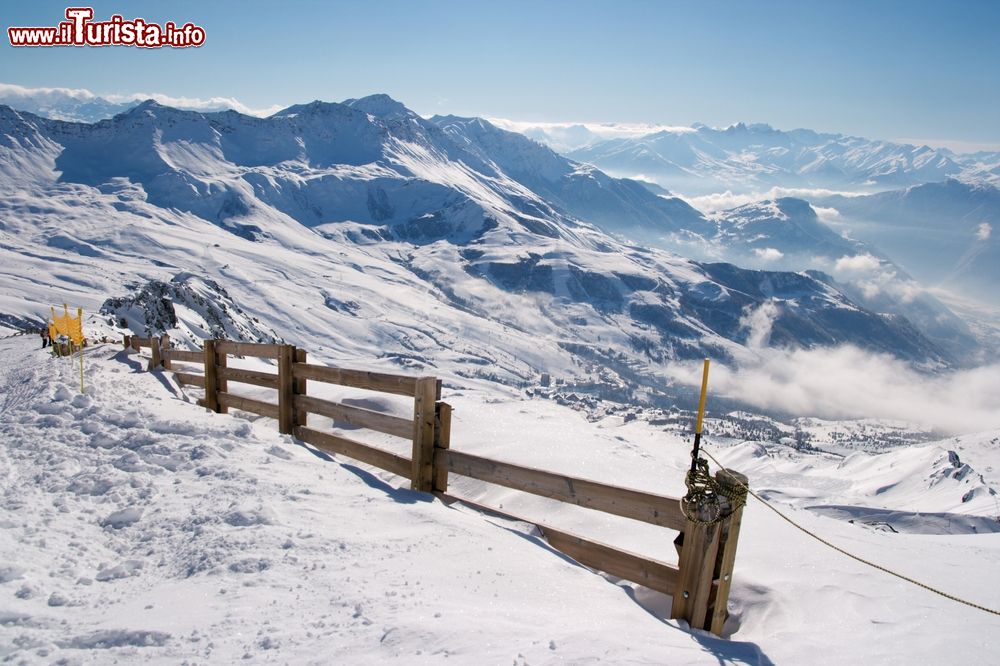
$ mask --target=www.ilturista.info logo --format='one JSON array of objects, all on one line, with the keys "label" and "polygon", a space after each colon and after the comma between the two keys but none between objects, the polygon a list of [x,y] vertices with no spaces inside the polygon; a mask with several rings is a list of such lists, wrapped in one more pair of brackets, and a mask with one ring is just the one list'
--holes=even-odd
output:
[{"label": "www.ilturista.info logo", "polygon": [[146,48],[170,47],[174,48],[197,47],[205,43],[206,36],[205,29],[190,22],[180,26],[170,21],[162,25],[139,18],[127,20],[120,15],[112,15],[109,21],[93,21],[94,11],[89,7],[70,7],[65,10],[66,20],[53,27],[9,27],[7,31],[11,46],[19,47],[92,46],[132,46]]}]

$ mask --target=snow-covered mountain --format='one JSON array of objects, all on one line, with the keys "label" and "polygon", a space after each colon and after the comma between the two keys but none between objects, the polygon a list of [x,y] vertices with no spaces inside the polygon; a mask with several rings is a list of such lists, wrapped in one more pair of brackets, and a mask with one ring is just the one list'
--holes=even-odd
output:
[{"label": "snow-covered mountain", "polygon": [[653,235],[689,231],[697,233],[706,231],[711,225],[702,214],[681,199],[667,195],[659,197],[645,185],[633,180],[612,178],[594,167],[569,160],[546,147],[518,133],[501,129],[480,118],[463,118],[452,116],[436,116],[430,119],[439,125],[455,141],[483,159],[496,165],[505,173],[573,217],[594,223],[606,231],[634,237],[648,237]]},{"label": "snow-covered mountain", "polygon": [[863,242],[844,235],[821,220],[812,206],[802,199],[783,198],[743,206],[721,212],[712,218],[718,223],[716,235],[710,239],[710,246],[723,255],[726,260],[740,265],[806,272],[846,294],[855,302],[873,311],[906,317],[919,330],[958,361],[966,363],[982,362],[982,347],[965,322],[878,248],[884,245]]},{"label": "snow-covered mountain", "polygon": [[[112,96],[111,100],[84,89],[27,87],[0,82],[0,105],[5,105],[20,111],[26,111],[49,119],[89,123],[95,123],[125,112],[139,104],[151,95],[134,94]],[[203,111],[221,111],[231,109],[255,115],[267,115],[280,107],[262,110],[251,109],[234,98],[214,97],[208,99],[188,98],[175,98],[160,94],[151,96],[162,103],[183,109]]]},{"label": "snow-covered mountain", "polygon": [[838,225],[855,237],[878,246],[890,254],[909,273],[926,284],[943,287],[994,305],[1000,304],[1000,188],[987,184],[974,184],[948,179],[942,182],[923,184],[903,189],[866,196],[832,196],[816,198],[816,204],[835,209]]},{"label": "snow-covered mountain", "polygon": [[608,139],[568,152],[571,158],[594,165],[616,176],[645,178],[676,192],[695,195],[726,191],[741,192],[761,192],[775,187],[792,188],[819,188],[835,190],[881,190],[959,177],[987,182],[1000,180],[1000,156],[994,153],[960,155],[942,147],[938,149],[800,129],[783,132],[768,125],[738,123],[722,130],[699,124],[683,130],[666,130],[638,137]]},{"label": "snow-covered mountain", "polygon": [[138,104],[141,100],[122,102],[113,102],[82,89],[55,88],[27,88],[20,86],[0,83],[0,104],[52,119],[90,123],[105,119],[126,111]]},{"label": "snow-covered mountain", "polygon": [[235,303],[275,335],[335,358],[428,369],[458,381],[494,380],[519,385],[546,371],[593,386],[626,384],[628,396],[649,396],[664,391],[663,363],[705,356],[739,363],[753,334],[746,315],[766,305],[773,317],[774,341],[805,348],[845,342],[923,364],[940,365],[948,356],[901,318],[869,312],[826,283],[805,274],[757,271],[691,261],[663,251],[626,245],[589,223],[587,208],[568,197],[552,202],[528,185],[546,190],[553,198],[572,189],[627,218],[631,207],[657,202],[644,213],[669,226],[674,210],[653,194],[597,172],[560,171],[566,162],[547,150],[537,170],[528,167],[535,144],[482,127],[480,134],[425,120],[383,94],[337,104],[316,102],[292,107],[263,120],[231,111],[207,114],[177,110],[148,101],[120,116],[91,125],[51,120],[0,108],[0,216],[3,263],[0,313],[42,318],[51,304],[71,300],[93,311],[108,299],[189,273],[222,286]]}]

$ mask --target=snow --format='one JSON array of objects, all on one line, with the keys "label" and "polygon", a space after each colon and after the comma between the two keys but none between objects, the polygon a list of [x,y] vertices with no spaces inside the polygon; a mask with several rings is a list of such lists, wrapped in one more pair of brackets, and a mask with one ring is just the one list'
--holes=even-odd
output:
[{"label": "snow", "polygon": [[[990,662],[997,648],[994,618],[859,565],[807,539],[757,503],[746,509],[725,641],[663,619],[670,598],[595,574],[546,547],[530,526],[481,514],[407,490],[404,480],[338,456],[325,456],[279,434],[270,419],[205,412],[166,374],[145,372],[142,360],[110,344],[89,347],[85,359],[87,393],[78,396],[76,366],[40,350],[33,335],[0,339],[0,647],[0,654],[16,663],[211,662],[486,663],[914,663]],[[892,510],[949,511],[986,522],[995,508],[976,502],[951,504],[975,474],[942,476],[930,493],[922,484],[936,473],[938,447],[963,445],[962,462],[974,468],[997,464],[997,431],[876,456],[857,452],[848,458],[790,450],[779,444],[706,439],[712,454],[751,476],[752,484],[797,520],[852,551],[984,605],[1000,606],[1000,590],[991,574],[1000,562],[1000,533],[897,533],[803,507],[814,504],[871,507],[874,499]],[[688,438],[639,420],[611,416],[595,421],[553,402],[475,389],[444,392],[455,408],[453,448],[674,495],[681,492]],[[455,479],[452,489],[491,503],[669,561],[674,557],[670,532],[608,516]],[[896,489],[872,495],[875,481]],[[945,453],[944,469],[958,470]]]},{"label": "snow", "polygon": [[[932,363],[935,356],[913,329],[862,311],[842,289],[804,274],[746,270],[626,244],[589,223],[601,212],[670,225],[707,222],[699,213],[472,118],[422,119],[385,95],[339,103],[300,104],[270,118],[183,112],[150,102],[92,127],[46,121],[0,107],[0,331],[24,329],[62,301],[85,308],[87,337],[119,339],[123,327],[142,336],[166,331],[184,349],[209,336],[297,344],[313,362],[441,377],[455,411],[453,446],[477,454],[660,493],[681,495],[690,446],[682,409],[694,399],[683,358],[731,359],[734,368],[714,367],[713,399],[729,415],[710,415],[706,447],[796,520],[862,555],[988,606],[1000,606],[991,573],[1000,558],[997,430],[948,439],[883,419],[886,399],[907,403],[905,413],[952,411],[954,399],[970,404],[978,428],[996,423],[995,367],[934,381],[895,361],[877,364],[853,347],[770,350],[774,396],[798,398],[796,416],[850,415],[854,422],[781,421],[735,412],[766,392],[739,373],[767,366],[762,332],[802,348],[844,340]],[[50,358],[32,336],[0,339],[0,657],[16,662],[274,662],[647,663],[987,662],[993,659],[992,618],[861,566],[809,540],[758,504],[747,507],[725,642],[667,620],[670,597],[593,573],[552,551],[527,524],[487,516],[408,491],[403,480],[342,458],[330,458],[276,432],[273,422],[243,413],[209,414],[195,405],[199,392],[145,369],[145,360],[100,343],[86,350],[86,395],[78,395],[78,365]],[[676,561],[672,532],[455,477],[451,488],[474,500],[665,561]],[[790,228],[821,229],[807,203],[781,199],[729,212],[733,228],[774,239]],[[726,135],[741,157],[727,165],[718,147],[698,148],[701,166],[767,172],[767,161],[739,147],[739,136],[782,134],[759,126],[736,126]],[[402,415],[412,408],[405,400],[311,385],[310,394]],[[404,439],[348,432],[408,455]],[[274,371],[270,361],[238,360],[233,366]],[[809,383],[788,369],[818,366]],[[838,648],[816,655],[817,634]],[[269,389],[245,389],[247,396],[273,400]],[[843,392],[848,369],[862,388]],[[543,371],[554,379],[551,391],[537,386]]]}]

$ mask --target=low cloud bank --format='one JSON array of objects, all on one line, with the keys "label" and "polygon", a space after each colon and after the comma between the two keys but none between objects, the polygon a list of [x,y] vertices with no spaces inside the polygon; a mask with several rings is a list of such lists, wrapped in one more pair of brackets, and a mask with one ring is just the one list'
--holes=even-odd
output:
[{"label": "low cloud bank", "polygon": [[[916,371],[907,363],[886,355],[873,353],[851,346],[810,350],[760,349],[737,368],[717,363],[712,365],[710,387],[713,393],[736,399],[762,411],[778,411],[804,417],[808,416],[831,419],[879,418],[905,421],[948,435],[1000,429],[1000,364],[930,375]],[[673,365],[671,375],[681,383],[696,386],[700,379],[700,363]]]},{"label": "low cloud bank", "polygon": [[[714,213],[762,201],[788,197],[810,200],[815,197],[826,197],[836,195],[849,196],[862,196],[864,192],[842,191],[818,188],[797,188],[773,187],[767,191],[737,192],[728,191],[698,196],[677,195],[689,204],[706,214]],[[820,209],[816,209],[818,214],[824,222],[829,222],[839,217],[839,212],[831,208],[825,208],[820,215]]]},{"label": "low cloud bank", "polygon": [[202,98],[173,96],[155,92],[140,92],[124,94],[108,94],[100,96],[87,89],[77,88],[43,87],[27,87],[14,84],[0,83],[0,99],[8,103],[29,102],[39,105],[49,105],[71,100],[78,102],[94,102],[102,100],[115,104],[132,103],[152,99],[161,104],[177,108],[199,111],[216,111],[230,109],[249,115],[264,117],[272,114],[284,108],[280,104],[262,108],[253,108],[232,97],[220,97]]}]

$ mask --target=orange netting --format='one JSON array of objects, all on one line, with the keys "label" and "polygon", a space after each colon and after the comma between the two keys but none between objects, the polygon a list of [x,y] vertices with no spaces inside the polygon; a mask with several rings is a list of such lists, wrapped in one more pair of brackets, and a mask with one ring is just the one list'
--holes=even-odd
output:
[{"label": "orange netting", "polygon": [[84,339],[82,324],[82,309],[78,308],[76,317],[69,316],[68,305],[64,304],[64,314],[60,316],[56,315],[55,307],[51,308],[52,317],[49,323],[49,335],[51,339],[55,340],[61,335],[67,336],[74,345],[82,346]]}]

